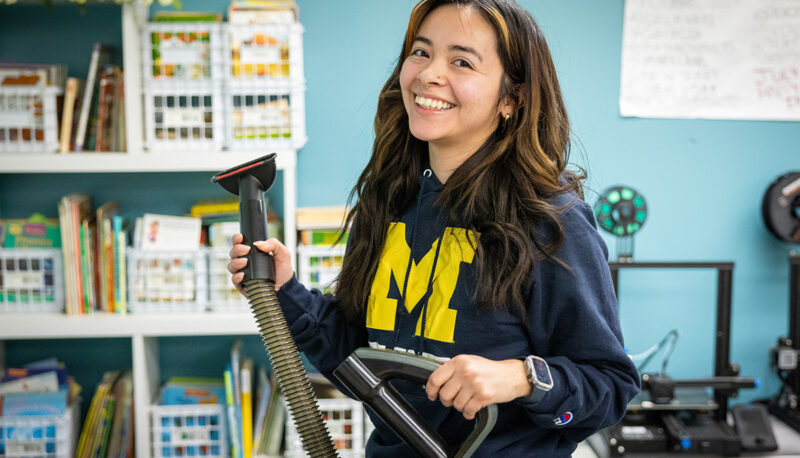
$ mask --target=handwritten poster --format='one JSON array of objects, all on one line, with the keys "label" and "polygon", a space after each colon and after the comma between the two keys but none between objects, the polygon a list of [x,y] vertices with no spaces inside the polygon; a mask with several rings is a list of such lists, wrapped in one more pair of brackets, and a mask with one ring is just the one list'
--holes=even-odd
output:
[{"label": "handwritten poster", "polygon": [[620,112],[622,116],[666,118],[746,119],[800,121],[800,0],[625,0],[621,70]]}]

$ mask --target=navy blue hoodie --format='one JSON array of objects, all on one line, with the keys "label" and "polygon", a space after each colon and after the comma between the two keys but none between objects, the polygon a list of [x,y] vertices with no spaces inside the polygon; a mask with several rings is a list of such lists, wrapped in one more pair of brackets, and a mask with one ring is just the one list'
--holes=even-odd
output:
[{"label": "navy blue hoodie", "polygon": [[[427,170],[416,200],[389,229],[363,322],[348,323],[338,308],[336,297],[305,288],[294,278],[282,286],[277,294],[298,346],[321,373],[335,382],[332,372],[354,349],[368,345],[445,359],[461,354],[475,354],[493,360],[522,359],[531,354],[543,357],[550,366],[554,387],[537,403],[525,398],[498,405],[498,423],[473,456],[569,457],[580,440],[622,419],[627,403],[639,390],[639,375],[624,350],[605,245],[597,231],[590,207],[572,193],[559,196],[550,203],[566,209],[560,217],[566,237],[556,254],[570,269],[548,259],[535,264],[526,293],[528,322],[502,308],[479,312],[472,298],[475,273],[473,248],[467,237],[475,237],[463,228],[447,227],[445,213],[432,204],[444,186]],[[428,400],[423,386],[400,382],[393,383],[417,411],[451,444],[461,444],[470,432],[474,422],[465,420],[459,411]],[[414,456],[413,452],[375,414],[367,409],[376,428],[368,441],[366,453],[370,457]]]}]

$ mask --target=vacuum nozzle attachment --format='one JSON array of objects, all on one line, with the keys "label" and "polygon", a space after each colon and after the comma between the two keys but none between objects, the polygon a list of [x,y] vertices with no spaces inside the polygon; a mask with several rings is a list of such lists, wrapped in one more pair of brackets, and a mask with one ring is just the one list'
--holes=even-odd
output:
[{"label": "vacuum nozzle attachment", "polygon": [[272,185],[276,177],[275,152],[224,171],[212,177],[211,181],[219,184],[229,192],[240,197],[240,226],[244,239],[243,243],[252,247],[247,257],[248,262],[244,270],[244,282],[253,279],[275,280],[274,262],[271,257],[257,249],[252,245],[254,241],[259,241],[268,239],[267,222],[267,210],[264,203],[263,195]]}]

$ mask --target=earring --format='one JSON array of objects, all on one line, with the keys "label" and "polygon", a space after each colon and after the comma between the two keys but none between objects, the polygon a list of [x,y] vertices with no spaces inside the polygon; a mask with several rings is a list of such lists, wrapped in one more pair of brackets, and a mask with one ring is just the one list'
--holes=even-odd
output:
[{"label": "earring", "polygon": [[504,120],[507,121],[510,119],[511,115],[510,113],[506,113],[505,115],[504,113]]}]

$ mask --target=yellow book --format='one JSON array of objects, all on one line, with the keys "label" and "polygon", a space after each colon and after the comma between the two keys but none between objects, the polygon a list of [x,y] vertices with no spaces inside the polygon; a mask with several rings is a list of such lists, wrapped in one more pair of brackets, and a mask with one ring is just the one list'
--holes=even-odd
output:
[{"label": "yellow book", "polygon": [[195,217],[200,217],[204,215],[222,214],[229,213],[237,213],[239,210],[239,203],[238,199],[234,200],[230,199],[214,201],[207,201],[199,202],[191,207],[190,216]]},{"label": "yellow book", "polygon": [[243,458],[252,458],[253,442],[252,405],[252,384],[253,362],[252,358],[246,358],[242,364],[241,373],[241,400],[242,426]]}]

